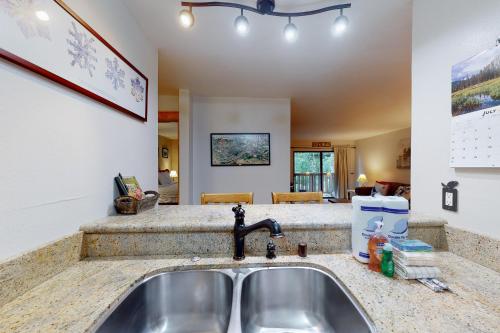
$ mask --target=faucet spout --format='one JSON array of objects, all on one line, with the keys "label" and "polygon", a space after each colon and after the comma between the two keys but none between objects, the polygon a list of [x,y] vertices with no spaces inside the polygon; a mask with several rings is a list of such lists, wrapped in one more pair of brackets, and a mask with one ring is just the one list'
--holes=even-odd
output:
[{"label": "faucet spout", "polygon": [[254,224],[250,225],[240,229],[238,234],[243,237],[254,231],[261,229],[268,229],[270,232],[270,237],[275,238],[279,238],[284,237],[283,233],[282,233],[280,224],[275,220],[270,218],[263,220]]},{"label": "faucet spout", "polygon": [[280,238],[284,237],[280,224],[276,220],[269,218],[248,226],[244,225],[244,219],[245,213],[240,204],[232,209],[235,214],[234,234],[235,246],[233,259],[238,260],[242,260],[245,258],[244,251],[244,244],[245,236],[254,231],[261,229],[268,229],[270,233],[270,237],[275,238]]}]

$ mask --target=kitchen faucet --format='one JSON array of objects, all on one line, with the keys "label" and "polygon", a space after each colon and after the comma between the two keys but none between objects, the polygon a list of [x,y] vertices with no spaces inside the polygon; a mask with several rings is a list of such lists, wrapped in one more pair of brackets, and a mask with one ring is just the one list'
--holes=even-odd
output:
[{"label": "kitchen faucet", "polygon": [[269,218],[248,226],[245,226],[244,220],[245,216],[245,211],[239,203],[238,206],[231,208],[235,215],[235,222],[233,231],[234,235],[235,246],[233,260],[242,260],[245,258],[244,251],[244,246],[245,236],[254,231],[263,228],[267,228],[270,232],[270,238],[281,238],[285,235],[282,233],[280,224],[276,220]]}]

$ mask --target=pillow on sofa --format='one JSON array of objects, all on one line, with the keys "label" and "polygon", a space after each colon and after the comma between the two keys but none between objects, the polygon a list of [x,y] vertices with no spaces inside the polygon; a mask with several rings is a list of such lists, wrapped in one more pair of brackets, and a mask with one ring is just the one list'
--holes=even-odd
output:
[{"label": "pillow on sofa", "polygon": [[169,172],[159,172],[158,177],[160,186],[161,185],[169,185],[173,182],[170,176]]},{"label": "pillow on sofa", "polygon": [[408,200],[412,199],[411,198],[411,186],[404,186],[402,185],[398,187],[395,192],[395,196],[399,196],[403,197]]},{"label": "pillow on sofa", "polygon": [[385,181],[378,180],[375,182],[388,186],[388,190],[387,194],[388,196],[392,196],[395,195],[395,192],[398,187],[402,185],[409,185],[407,184],[402,184],[404,183]]},{"label": "pillow on sofa", "polygon": [[389,192],[389,185],[385,184],[383,184],[377,181],[375,184],[374,188],[374,192],[382,195],[387,196]]}]

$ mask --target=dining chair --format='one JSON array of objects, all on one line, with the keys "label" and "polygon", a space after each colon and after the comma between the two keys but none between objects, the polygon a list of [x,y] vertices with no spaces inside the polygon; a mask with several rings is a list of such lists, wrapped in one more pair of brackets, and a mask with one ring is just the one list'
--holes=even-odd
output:
[{"label": "dining chair", "polygon": [[273,204],[288,203],[319,203],[319,204],[323,203],[323,196],[322,192],[272,192],[272,200]]},{"label": "dining chair", "polygon": [[240,203],[249,204],[253,204],[253,192],[239,193],[204,193],[204,191],[201,195],[201,205],[214,204],[236,204]]}]

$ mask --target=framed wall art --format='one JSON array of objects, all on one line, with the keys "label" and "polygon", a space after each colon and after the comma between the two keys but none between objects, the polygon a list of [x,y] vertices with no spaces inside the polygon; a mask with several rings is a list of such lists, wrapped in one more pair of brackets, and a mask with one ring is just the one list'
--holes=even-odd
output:
[{"label": "framed wall art", "polygon": [[211,133],[211,166],[261,166],[270,165],[271,161],[270,148],[270,133]]},{"label": "framed wall art", "polygon": [[411,139],[409,138],[404,138],[399,141],[398,146],[398,154],[396,162],[396,167],[399,169],[410,169],[411,167]]},{"label": "framed wall art", "polygon": [[61,0],[0,0],[0,57],[41,75],[137,119],[147,121],[148,78],[133,65],[86,23]]},{"label": "framed wall art", "polygon": [[168,158],[169,156],[169,152],[168,148],[162,148],[161,151],[162,158]]}]

